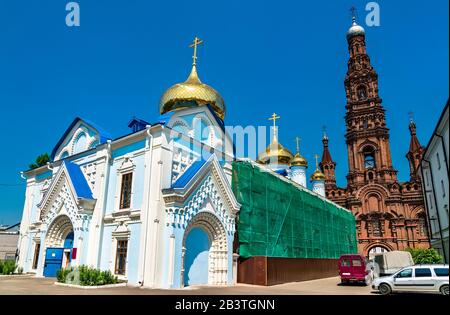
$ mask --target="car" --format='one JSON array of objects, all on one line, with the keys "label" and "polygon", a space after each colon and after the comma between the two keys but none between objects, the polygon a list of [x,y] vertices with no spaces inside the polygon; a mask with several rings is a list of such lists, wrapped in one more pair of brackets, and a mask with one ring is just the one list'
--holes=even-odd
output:
[{"label": "car", "polygon": [[391,275],[374,279],[372,283],[372,289],[377,290],[383,295],[387,295],[393,292],[431,292],[440,293],[443,295],[449,295],[449,268],[448,264],[425,264],[423,265],[415,265],[402,268],[397,272]]}]

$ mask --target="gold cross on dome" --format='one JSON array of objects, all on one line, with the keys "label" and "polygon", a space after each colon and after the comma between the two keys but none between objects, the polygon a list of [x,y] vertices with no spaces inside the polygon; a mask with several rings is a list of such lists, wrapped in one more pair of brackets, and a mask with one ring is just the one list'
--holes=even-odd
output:
[{"label": "gold cross on dome", "polygon": [[297,153],[301,152],[300,151],[300,144],[301,138],[297,136],[295,139],[296,141],[296,145]]},{"label": "gold cross on dome", "polygon": [[196,65],[197,55],[197,46],[203,43],[203,40],[201,40],[196,36],[194,39],[192,44],[188,46],[191,48],[194,48],[194,53],[192,59],[193,57],[193,65]]},{"label": "gold cross on dome", "polygon": [[315,154],[316,166],[317,170],[319,168],[319,164],[318,161],[319,155]]},{"label": "gold cross on dome", "polygon": [[281,118],[279,117],[281,116],[279,116],[275,113],[273,113],[271,117],[270,119],[269,117],[269,120],[273,120],[273,135],[275,141],[277,137],[277,131],[276,120]]},{"label": "gold cross on dome", "polygon": [[269,117],[269,120],[273,120],[273,126],[275,130],[276,127],[276,120],[282,118],[275,113],[273,113],[271,117],[270,119]]}]

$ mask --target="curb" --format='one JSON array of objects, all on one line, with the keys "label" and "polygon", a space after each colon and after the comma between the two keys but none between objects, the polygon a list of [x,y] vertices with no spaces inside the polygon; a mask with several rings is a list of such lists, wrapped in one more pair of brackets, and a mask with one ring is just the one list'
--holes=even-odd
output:
[{"label": "curb", "polygon": [[123,287],[127,286],[127,283],[122,283],[105,285],[95,286],[84,286],[80,285],[70,284],[55,282],[54,285],[69,287],[81,289],[93,289],[108,288]]}]

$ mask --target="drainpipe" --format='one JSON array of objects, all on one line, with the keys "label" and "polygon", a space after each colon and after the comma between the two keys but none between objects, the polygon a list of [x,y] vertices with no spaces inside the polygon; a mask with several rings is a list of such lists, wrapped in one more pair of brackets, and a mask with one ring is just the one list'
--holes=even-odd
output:
[{"label": "drainpipe", "polygon": [[424,198],[425,206],[425,210],[427,215],[428,221],[427,219],[428,233],[428,239],[431,245],[431,240],[433,239],[432,235],[431,220],[431,216],[429,212],[429,208],[427,194],[425,182],[426,181],[424,175],[422,161],[421,162],[420,168],[422,180],[422,187]]},{"label": "drainpipe", "polygon": [[[145,235],[144,244],[143,263],[143,267],[142,278],[140,282],[141,286],[145,285],[144,284],[144,278],[146,267],[146,261],[147,243],[147,239],[149,227],[149,219],[150,215],[149,214],[149,210],[150,206],[149,205],[150,198],[151,184],[150,186],[151,181],[149,180],[148,182],[149,188],[148,192],[146,195],[146,205],[147,207],[146,212],[147,210],[146,224]],[[151,172],[152,160],[153,150],[152,152],[153,141],[153,137],[150,131],[150,125],[146,125],[146,132],[148,139],[150,154],[148,166],[148,172]],[[152,177],[150,175],[149,179]]]},{"label": "drainpipe", "polygon": [[442,149],[444,153],[444,160],[446,168],[447,174],[447,179],[448,177],[449,171],[448,167],[447,154],[445,147],[444,141],[444,137],[443,136],[436,133],[434,134],[441,139],[441,143]]},{"label": "drainpipe", "polygon": [[[103,196],[103,200],[102,211],[100,214],[100,231],[99,236],[100,236],[98,241],[101,242],[103,241],[103,222],[104,214],[106,210],[107,200],[107,194],[109,183],[110,167],[110,163],[112,158],[111,145],[112,141],[111,140],[107,140],[107,153],[105,165],[105,175],[104,179]],[[97,256],[97,260],[96,267],[100,269],[101,250],[101,246],[99,246]]]},{"label": "drainpipe", "polygon": [[443,238],[441,221],[440,219],[439,210],[437,206],[437,201],[435,189],[434,180],[433,174],[430,161],[425,159],[426,158],[421,158],[428,163],[430,171],[432,185],[433,187],[433,189],[432,189],[435,202],[436,206],[436,211],[439,228],[440,239],[441,239],[442,250],[445,258],[446,254],[445,246]]}]

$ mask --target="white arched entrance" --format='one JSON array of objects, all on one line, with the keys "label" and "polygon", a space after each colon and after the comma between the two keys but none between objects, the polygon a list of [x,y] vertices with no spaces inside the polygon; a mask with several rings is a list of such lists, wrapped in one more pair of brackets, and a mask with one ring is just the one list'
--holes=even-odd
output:
[{"label": "white arched entrance", "polygon": [[45,239],[45,257],[43,275],[47,277],[55,277],[58,269],[67,268],[70,264],[72,257],[74,234],[73,224],[67,215],[58,215],[49,226]]},{"label": "white arched entrance", "polygon": [[227,284],[228,272],[228,249],[226,232],[223,226],[219,220],[213,213],[207,212],[199,212],[191,221],[185,231],[183,241],[183,263],[182,282],[184,286],[193,285],[223,285]]}]

